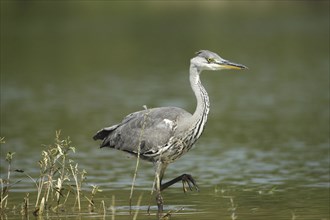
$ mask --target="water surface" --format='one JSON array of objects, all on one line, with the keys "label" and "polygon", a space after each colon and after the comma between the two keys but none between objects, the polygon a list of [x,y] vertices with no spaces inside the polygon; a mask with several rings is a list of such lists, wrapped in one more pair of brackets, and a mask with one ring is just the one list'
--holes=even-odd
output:
[{"label": "water surface", "polygon": [[[4,158],[7,151],[15,152],[12,169],[23,169],[34,177],[38,177],[38,160],[45,145],[52,144],[57,130],[62,130],[62,136],[70,136],[76,151],[72,158],[87,171],[87,185],[97,184],[103,191],[94,198],[98,207],[104,199],[107,208],[111,207],[113,195],[115,199],[116,219],[131,219],[128,209],[129,192],[136,160],[121,152],[100,148],[91,138],[98,129],[118,122],[127,114],[142,109],[144,104],[149,107],[164,106],[178,106],[193,112],[195,108],[195,100],[188,83],[189,59],[200,49],[208,49],[218,53],[225,58],[249,66],[249,71],[206,72],[202,74],[202,80],[210,96],[211,109],[206,129],[202,137],[190,152],[168,168],[165,178],[169,179],[183,173],[191,173],[198,182],[201,192],[182,193],[181,183],[176,185],[164,192],[165,209],[174,211],[172,219],[329,219],[329,17],[329,2],[318,1],[313,3],[301,2],[259,3],[230,2],[186,3],[136,3],[103,2],[39,3],[1,2],[1,136],[6,137],[6,143],[1,146],[1,178],[6,178],[7,165]],[[155,210],[154,200],[150,195],[154,175],[152,165],[143,161],[139,167],[133,204],[137,204],[138,197],[142,195],[138,219],[154,219],[154,215],[148,216],[146,212],[150,204],[153,215]],[[26,192],[30,193],[31,201],[35,196],[36,190],[32,182],[22,174],[13,172],[11,181],[22,180],[11,188],[10,207],[19,206]],[[99,210],[91,214],[87,211],[82,212],[78,217],[104,218]],[[77,212],[66,211],[65,218],[77,218]],[[19,218],[19,213],[9,212],[5,218],[14,219]],[[107,209],[107,218],[111,216],[112,209]]]}]

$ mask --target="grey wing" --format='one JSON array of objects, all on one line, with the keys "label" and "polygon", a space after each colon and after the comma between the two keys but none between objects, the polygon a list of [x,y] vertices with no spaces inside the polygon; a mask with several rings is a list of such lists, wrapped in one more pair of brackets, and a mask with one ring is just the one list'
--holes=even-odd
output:
[{"label": "grey wing", "polygon": [[123,121],[119,124],[108,127],[101,130],[94,136],[94,140],[100,139],[103,140],[100,147],[106,147],[106,146],[131,153],[136,154],[138,153],[138,146],[140,146],[140,155],[150,151],[155,151],[162,146],[164,146],[174,134],[178,122],[184,118],[191,116],[191,114],[182,109],[174,107],[164,107],[162,108],[157,108],[149,109],[133,113],[125,117]]}]

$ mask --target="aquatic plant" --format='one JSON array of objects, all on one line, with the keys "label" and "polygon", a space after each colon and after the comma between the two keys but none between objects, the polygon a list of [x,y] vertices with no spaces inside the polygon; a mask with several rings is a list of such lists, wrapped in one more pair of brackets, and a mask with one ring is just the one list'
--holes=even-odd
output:
[{"label": "aquatic plant", "polygon": [[[8,164],[7,169],[7,178],[5,179],[1,178],[0,181],[1,186],[0,201],[0,212],[3,213],[7,206],[8,199],[9,195],[10,186],[11,165],[15,152],[8,152],[5,159],[6,160]],[[4,137],[1,137],[0,140],[0,144],[4,144],[5,142],[5,141]]]},{"label": "aquatic plant", "polygon": [[[33,215],[40,216],[49,211],[58,212],[59,210],[63,211],[68,208],[64,206],[69,199],[75,199],[74,210],[77,206],[79,212],[82,208],[81,203],[82,198],[88,201],[89,212],[94,212],[94,203],[93,198],[95,197],[96,193],[101,191],[98,186],[92,184],[92,189],[89,197],[82,192],[82,189],[87,172],[84,170],[79,169],[78,163],[75,163],[71,156],[72,153],[75,153],[75,147],[73,146],[69,137],[62,139],[60,131],[56,131],[54,144],[45,146],[45,148],[41,153],[41,158],[38,162],[39,166],[39,175],[37,178],[33,178],[29,173],[21,169],[16,169],[15,171],[22,174],[33,182],[36,188],[37,193],[34,205]],[[13,158],[14,152],[8,152],[6,158],[8,165],[6,179],[0,179],[1,187],[1,203],[0,201],[1,214],[6,213],[8,197],[9,197],[9,189],[22,180],[12,183],[10,182],[11,170],[11,165]],[[20,214],[27,216],[29,212],[30,201],[29,197],[29,193],[26,193],[21,206]],[[4,138],[0,138],[0,142],[4,144]]]}]

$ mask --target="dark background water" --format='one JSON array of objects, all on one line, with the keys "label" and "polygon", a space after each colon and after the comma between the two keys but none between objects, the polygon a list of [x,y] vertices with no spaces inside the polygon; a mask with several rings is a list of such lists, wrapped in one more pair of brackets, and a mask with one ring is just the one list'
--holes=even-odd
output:
[{"label": "dark background water", "polygon": [[[8,151],[16,152],[13,163],[13,169],[24,169],[32,175],[38,175],[38,161],[45,144],[52,144],[56,130],[62,130],[63,136],[70,136],[77,151],[73,158],[88,172],[88,183],[99,185],[104,191],[101,198],[110,203],[113,194],[116,198],[118,213],[117,219],[132,219],[127,214],[129,191],[136,160],[114,150],[98,149],[98,144],[91,138],[98,129],[119,122],[126,114],[142,109],[143,104],[149,107],[164,106],[178,106],[193,112],[195,108],[195,99],[189,86],[188,77],[189,60],[199,49],[208,49],[220,54],[223,58],[249,66],[249,71],[204,72],[201,77],[211,99],[211,110],[206,130],[194,149],[168,168],[165,178],[169,179],[185,172],[195,176],[201,189],[200,193],[194,192],[182,194],[180,183],[164,192],[166,210],[186,208],[175,215],[175,219],[231,219],[235,217],[242,219],[329,219],[329,1],[233,2],[226,1],[188,2],[113,2],[97,1],[43,2],[1,1],[1,137],[5,137],[6,143],[1,146],[1,179],[6,177],[5,155]],[[136,184],[138,189],[137,195],[144,193],[141,209],[147,210],[154,173],[151,164],[141,163]],[[12,179],[24,179],[12,189],[11,204],[20,204],[25,192],[35,192],[34,185],[18,173],[12,173]]]}]

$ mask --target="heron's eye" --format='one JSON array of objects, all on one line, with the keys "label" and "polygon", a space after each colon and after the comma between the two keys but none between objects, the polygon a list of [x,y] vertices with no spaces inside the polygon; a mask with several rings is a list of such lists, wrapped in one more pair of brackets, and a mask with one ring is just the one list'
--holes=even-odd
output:
[{"label": "heron's eye", "polygon": [[207,62],[209,63],[213,63],[215,60],[212,58],[206,58]]}]

